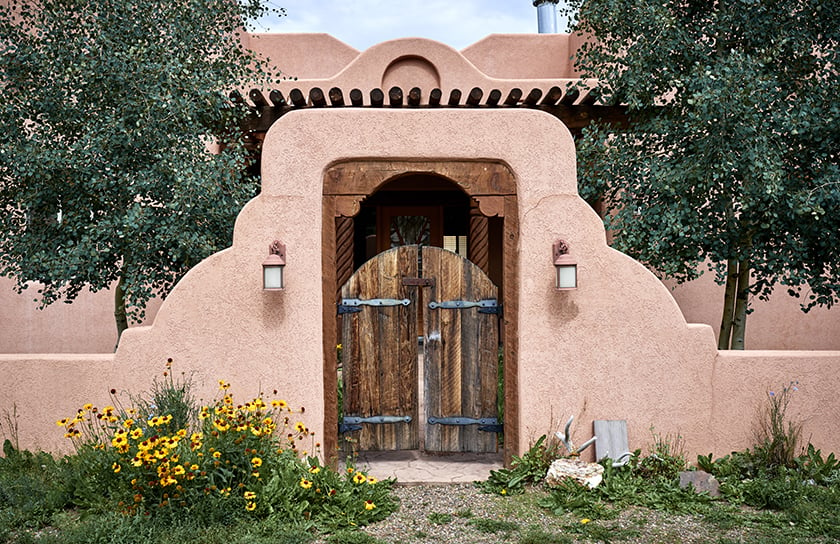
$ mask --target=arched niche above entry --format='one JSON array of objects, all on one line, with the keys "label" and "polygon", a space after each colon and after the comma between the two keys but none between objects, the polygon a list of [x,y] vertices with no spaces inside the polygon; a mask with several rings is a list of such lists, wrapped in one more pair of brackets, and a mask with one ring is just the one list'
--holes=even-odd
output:
[{"label": "arched niche above entry", "polygon": [[413,87],[429,90],[441,87],[441,78],[438,70],[432,62],[422,56],[403,56],[392,61],[385,69],[382,78],[381,89],[387,90],[395,86],[407,90]]}]

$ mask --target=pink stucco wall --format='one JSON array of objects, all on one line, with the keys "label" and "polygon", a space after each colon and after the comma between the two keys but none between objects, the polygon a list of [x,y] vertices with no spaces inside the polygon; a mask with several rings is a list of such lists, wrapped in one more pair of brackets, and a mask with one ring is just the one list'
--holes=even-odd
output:
[{"label": "pink stucco wall", "polygon": [[[205,260],[189,272],[159,309],[153,325],[128,330],[115,356],[0,355],[0,374],[4,381],[0,410],[18,409],[21,444],[26,447],[60,448],[64,442],[53,422],[86,401],[105,402],[110,388],[138,391],[148,385],[169,356],[176,360],[176,369],[193,375],[202,397],[212,397],[218,379],[230,380],[240,397],[277,389],[290,403],[306,406],[307,422],[319,437],[324,435],[322,311],[333,300],[323,300],[321,281],[321,190],[325,167],[345,159],[492,160],[505,162],[515,175],[520,229],[517,263],[520,274],[519,305],[519,447],[524,448],[540,434],[554,432],[571,413],[578,417],[577,440],[590,437],[592,419],[628,419],[631,447],[645,446],[652,426],[659,432],[681,433],[690,453],[725,453],[748,444],[752,414],[766,391],[798,379],[802,389],[795,407],[806,419],[805,435],[824,450],[840,451],[840,434],[834,424],[840,411],[836,390],[840,374],[840,352],[765,352],[738,354],[718,353],[710,326],[689,325],[666,287],[639,263],[608,247],[599,217],[577,196],[573,142],[565,126],[546,113],[524,110],[313,109],[289,113],[272,127],[265,142],[262,193],[245,207],[236,223],[233,246]],[[578,261],[580,285],[576,291],[555,292],[550,248],[556,238],[566,239]],[[287,245],[287,288],[283,293],[262,291],[260,266],[273,239],[280,239]],[[551,150],[532,143],[536,141],[554,141]]]},{"label": "pink stucco wall", "polygon": [[[289,79],[276,85],[287,95],[292,88],[299,88],[306,93],[315,85],[326,91],[336,85],[346,92],[353,88],[363,89],[367,103],[369,90],[376,87],[387,89],[397,84],[406,90],[417,85],[424,90],[423,101],[427,100],[430,89],[439,86],[446,94],[455,87],[467,92],[471,87],[497,88],[505,92],[514,86],[526,90],[536,87],[546,90],[555,85],[562,86],[576,76],[569,58],[579,44],[580,39],[566,35],[493,34],[460,51],[439,43],[421,39],[406,39],[389,41],[361,52],[326,34],[260,34],[246,37],[247,44],[270,59]],[[11,281],[0,278],[0,353],[76,353],[111,352],[115,338],[111,293],[83,294],[72,305],[56,304],[41,312],[29,294],[17,295],[11,290]],[[755,312],[749,316],[746,341],[748,349],[805,349],[840,350],[840,320],[836,310],[816,309],[806,315],[799,311],[797,301],[780,292],[767,303],[754,301]],[[673,294],[688,321],[709,324],[716,328],[720,320],[721,294],[708,275],[698,281],[677,287]],[[559,144],[545,137],[539,137],[539,153],[553,155],[559,153]],[[153,303],[148,312],[149,319],[153,318],[157,308]]]}]

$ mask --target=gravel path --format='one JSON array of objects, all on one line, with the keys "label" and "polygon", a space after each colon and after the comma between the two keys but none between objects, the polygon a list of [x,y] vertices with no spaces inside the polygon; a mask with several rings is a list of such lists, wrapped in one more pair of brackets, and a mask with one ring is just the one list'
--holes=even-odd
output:
[{"label": "gravel path", "polygon": [[365,528],[364,532],[387,544],[494,544],[504,542],[535,544],[563,544],[599,542],[598,533],[604,534],[608,541],[636,544],[656,542],[665,543],[700,544],[715,543],[726,537],[737,543],[743,536],[740,530],[723,531],[695,516],[681,516],[643,509],[628,508],[616,519],[589,522],[585,528],[582,520],[571,514],[556,516],[537,505],[545,493],[534,488],[524,494],[507,497],[482,493],[474,484],[447,484],[443,485],[399,485],[393,490],[401,502],[401,508],[385,520]]}]

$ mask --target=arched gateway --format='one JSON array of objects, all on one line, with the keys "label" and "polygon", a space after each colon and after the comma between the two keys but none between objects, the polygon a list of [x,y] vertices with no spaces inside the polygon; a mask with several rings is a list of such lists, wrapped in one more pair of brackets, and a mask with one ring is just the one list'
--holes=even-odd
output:
[{"label": "arched gateway", "polygon": [[[343,384],[343,420],[331,423],[327,407],[326,429],[335,428],[358,441],[360,450],[420,449],[431,452],[494,452],[497,448],[497,433],[502,433],[501,414],[497,414],[499,340],[502,336],[503,383],[516,383],[516,283],[515,249],[517,240],[516,213],[505,214],[516,210],[515,178],[508,165],[496,160],[362,160],[337,161],[324,174],[324,301],[329,300],[327,287],[334,278],[339,310],[324,308],[324,332],[339,330],[335,340],[342,344]],[[516,452],[516,390],[508,387],[502,391],[509,418],[507,448]],[[325,403],[330,406],[334,389],[331,351],[325,346]],[[334,345],[330,338],[324,346]]]}]

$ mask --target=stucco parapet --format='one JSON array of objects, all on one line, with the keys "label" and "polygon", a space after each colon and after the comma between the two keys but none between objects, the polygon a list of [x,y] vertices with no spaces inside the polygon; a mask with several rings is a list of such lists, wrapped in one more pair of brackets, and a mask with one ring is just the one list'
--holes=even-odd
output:
[{"label": "stucco parapet", "polygon": [[[488,36],[489,43],[478,42],[476,50],[468,48],[464,51],[491,73],[484,72],[463,53],[443,43],[423,38],[403,38],[387,41],[373,46],[361,53],[340,47],[331,36],[306,34],[298,35],[278,35],[264,34],[251,41],[253,49],[270,58],[291,77],[275,84],[276,88],[287,95],[293,89],[300,89],[307,97],[312,88],[318,87],[324,92],[336,86],[347,94],[354,87],[364,92],[364,105],[370,105],[369,90],[397,84],[405,92],[418,85],[422,92],[421,104],[428,104],[429,92],[437,86],[447,97],[455,88],[465,93],[474,87],[482,88],[486,92],[496,88],[506,96],[513,88],[520,88],[526,92],[537,87],[545,93],[554,86],[563,87],[581,81],[569,66],[568,55],[551,50],[545,43],[564,44],[568,42],[567,36],[551,37],[532,35],[517,39],[511,35]],[[491,61],[495,56],[483,49],[501,40],[515,49],[505,61]],[[289,50],[301,49],[308,62],[290,61],[290,69],[283,68],[282,63]],[[407,73],[395,74],[395,69],[408,63]],[[522,54],[531,50],[532,60]],[[338,63],[347,61],[345,66],[338,70]],[[313,46],[323,40],[324,48]],[[564,60],[558,63],[552,62],[556,57]],[[330,55],[333,48],[337,55]]]}]

